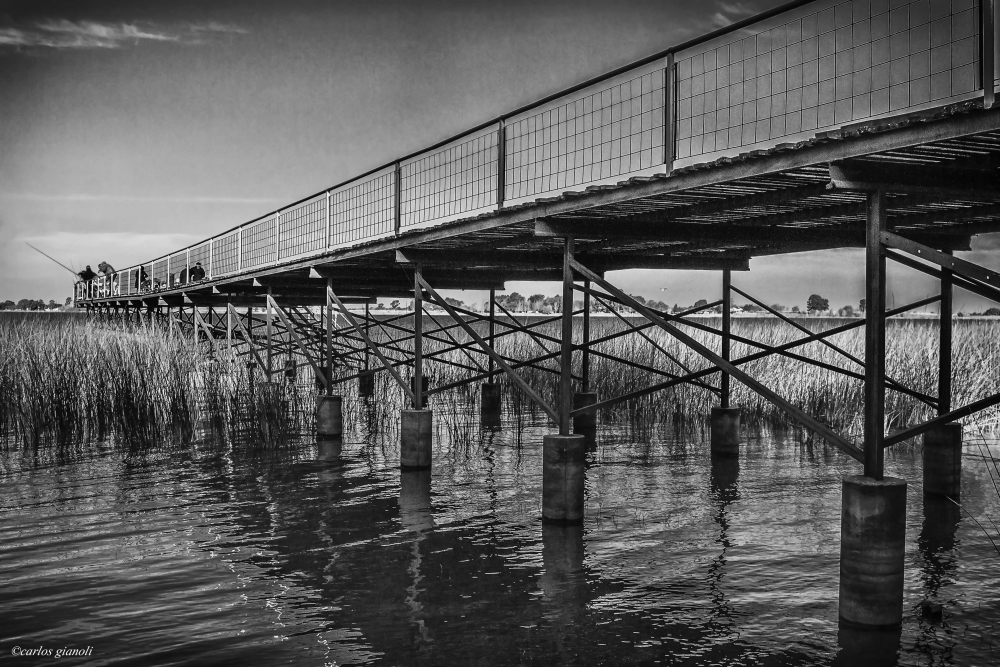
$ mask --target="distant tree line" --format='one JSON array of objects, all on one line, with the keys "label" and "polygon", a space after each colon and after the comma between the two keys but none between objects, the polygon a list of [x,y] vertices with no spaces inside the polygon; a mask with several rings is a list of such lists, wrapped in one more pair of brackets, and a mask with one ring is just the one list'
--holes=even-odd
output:
[{"label": "distant tree line", "polygon": [[[19,301],[7,300],[0,302],[0,310],[26,310],[37,311],[58,309],[62,306],[54,300],[50,300],[46,303],[44,300],[20,299]],[[72,304],[72,297],[67,297],[64,305],[68,306]]]}]

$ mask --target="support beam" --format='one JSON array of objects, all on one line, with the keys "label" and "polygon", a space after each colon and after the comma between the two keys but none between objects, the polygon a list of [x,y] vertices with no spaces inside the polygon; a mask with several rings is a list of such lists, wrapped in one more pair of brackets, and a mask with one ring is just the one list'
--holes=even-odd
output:
[{"label": "support beam", "polygon": [[561,340],[559,414],[559,433],[563,436],[571,435],[571,413],[573,409],[572,398],[573,391],[572,384],[573,322],[573,271],[572,266],[574,250],[574,239],[568,236],[564,241],[563,275],[562,294],[562,325]]},{"label": "support beam", "polygon": [[[947,268],[942,268],[941,273],[940,290],[941,298],[939,312],[939,362],[938,385],[938,415],[946,414],[951,411],[952,379],[952,343],[953,323],[952,316],[953,304],[952,271]],[[990,0],[986,0],[987,5]]]},{"label": "support beam", "polygon": [[413,354],[414,358],[413,377],[414,386],[413,391],[413,410],[423,410],[423,360],[422,356],[423,338],[423,305],[421,281],[421,267],[417,264],[414,269],[414,309]]},{"label": "support beam", "polygon": [[885,296],[886,290],[885,257],[882,251],[882,237],[886,224],[886,193],[879,190],[868,194],[866,266],[866,326],[865,349],[864,424],[864,475],[874,480],[882,480],[884,463],[883,451],[885,395]]}]

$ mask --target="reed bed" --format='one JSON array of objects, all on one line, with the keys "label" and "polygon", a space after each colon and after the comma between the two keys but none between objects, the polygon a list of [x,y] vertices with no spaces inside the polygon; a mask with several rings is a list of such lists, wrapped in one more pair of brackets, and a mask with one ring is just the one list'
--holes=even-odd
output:
[{"label": "reed bed", "polygon": [[64,449],[103,441],[128,452],[140,452],[155,446],[185,446],[199,439],[263,446],[281,444],[311,425],[310,388],[305,381],[262,388],[262,373],[237,360],[211,357],[187,340],[160,328],[147,325],[112,326],[95,324],[75,317],[59,318],[0,318],[0,448],[35,449],[46,445]]},{"label": "reed bed", "polygon": [[[311,372],[302,372],[294,379],[266,385],[262,372],[224,354],[213,357],[207,344],[195,350],[189,339],[149,325],[110,326],[74,318],[23,318],[0,318],[0,430],[4,448],[75,447],[88,442],[108,442],[130,451],[202,441],[260,448],[274,448],[301,434],[312,434],[316,390]],[[633,333],[599,344],[590,358],[590,384],[601,399],[636,391],[674,375],[707,368],[709,364],[664,332],[650,327],[644,332],[653,342]],[[785,357],[769,356],[742,367],[793,404],[857,439],[861,433],[863,385],[860,380]],[[664,430],[702,426],[719,398],[708,388],[685,384],[619,403],[600,411],[600,422],[621,428],[636,442],[648,441]],[[1000,391],[1000,323],[994,320],[958,320],[953,336],[954,406]],[[937,323],[931,320],[897,319],[888,321],[886,375],[915,390],[933,396],[937,391]],[[358,398],[356,380],[339,383],[348,438],[394,447],[405,397],[387,373],[377,373],[375,399]],[[435,430],[454,446],[481,442],[478,408],[479,381],[434,394],[429,404],[436,409]],[[506,425],[516,445],[527,428],[545,421],[544,413],[500,371]],[[745,422],[757,426],[784,427],[790,423],[786,415],[735,380],[731,402],[744,408]],[[733,320],[733,333],[774,347],[802,335],[787,325],[770,318],[741,318]],[[933,416],[932,409],[914,398],[889,390],[886,405],[886,428],[898,428]],[[518,369],[531,388],[552,406],[558,401],[558,357]],[[507,358],[524,360],[559,349],[554,343],[521,332],[497,338],[497,350]],[[425,338],[426,373],[432,388],[469,379],[474,371],[434,360],[445,343]],[[817,341],[793,351],[838,368],[861,372],[861,367]],[[830,339],[856,357],[864,357],[864,330],[858,328]],[[995,432],[1000,424],[1000,407],[963,420],[981,432]],[[592,340],[623,331],[626,325],[618,319],[594,317],[591,326]],[[845,320],[802,318],[797,321],[815,332],[841,324]],[[692,337],[718,351],[718,335],[687,328]],[[435,359],[473,366],[464,352],[455,350]],[[540,327],[539,334],[559,338],[558,321]],[[756,347],[734,343],[733,358],[756,352]],[[717,329],[720,319],[707,317],[697,321]],[[347,367],[335,369],[341,379],[357,371]],[[718,386],[717,374],[706,377],[706,384]],[[582,340],[582,323],[577,321],[575,339]],[[452,333],[460,342],[469,340],[458,329]],[[376,340],[385,333],[373,329]],[[580,354],[574,372],[580,374]]]}]

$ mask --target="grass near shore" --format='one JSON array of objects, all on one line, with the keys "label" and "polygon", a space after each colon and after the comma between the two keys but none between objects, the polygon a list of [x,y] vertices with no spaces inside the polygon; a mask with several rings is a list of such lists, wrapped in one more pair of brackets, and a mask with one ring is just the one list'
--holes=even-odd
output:
[{"label": "grass near shore", "polygon": [[[133,450],[165,443],[183,443],[197,436],[267,445],[276,434],[310,433],[314,390],[310,371],[300,373],[297,383],[279,389],[261,390],[261,371],[224,358],[210,359],[206,346],[196,351],[189,340],[152,327],[120,329],[75,318],[0,318],[0,446],[31,448],[53,444],[63,447],[108,440]],[[745,364],[745,370],[794,404],[857,440],[861,436],[862,381],[784,357],[772,356]],[[703,422],[718,399],[708,388],[681,385],[601,410],[600,421],[625,428],[636,439],[652,437],[660,428]],[[595,350],[639,365],[631,366],[591,354],[591,387],[602,399],[631,392],[685,371],[647,340],[632,334],[599,345]],[[959,319],[955,327],[953,353],[955,406],[1000,391],[1000,321]],[[937,323],[909,319],[888,321],[886,375],[919,392],[933,396],[937,391]],[[377,401],[358,400],[354,381],[337,386],[344,397],[344,421],[350,435],[395,435],[403,395],[386,373],[378,374]],[[434,395],[431,402],[441,416],[435,420],[452,441],[468,441],[478,433],[478,382]],[[740,318],[733,321],[733,333],[774,346],[802,335],[774,318]],[[733,405],[744,407],[745,423],[761,425],[789,424],[783,413],[738,382],[733,382]],[[886,403],[886,428],[902,427],[933,416],[933,409],[914,398],[889,390]],[[543,414],[502,374],[506,424],[517,434]],[[541,368],[522,367],[518,372],[551,406],[557,402],[558,358],[538,363]],[[498,339],[499,353],[515,359],[526,359],[559,348],[553,343],[519,333]],[[709,367],[706,362],[664,332],[651,328],[644,333],[690,371]],[[817,341],[793,351],[835,367],[863,373],[861,367]],[[429,361],[425,368],[432,388],[470,377],[467,370]],[[859,359],[864,357],[864,331],[860,328],[837,336],[831,340]],[[981,430],[995,431],[1000,423],[1000,409],[991,409],[964,420]],[[593,340],[624,328],[622,321],[595,317],[591,335]],[[801,319],[800,324],[817,331],[849,320]],[[717,351],[718,336],[684,328],[698,340]],[[733,344],[733,359],[758,351],[747,345]],[[452,351],[444,357],[471,366],[463,352]],[[558,338],[559,324],[555,321],[540,331]],[[427,340],[424,352],[431,353],[442,344]],[[706,383],[718,387],[718,373],[705,378]],[[577,322],[576,341],[581,340],[581,322]],[[701,319],[715,327],[719,320]],[[575,372],[581,372],[578,353]]]}]

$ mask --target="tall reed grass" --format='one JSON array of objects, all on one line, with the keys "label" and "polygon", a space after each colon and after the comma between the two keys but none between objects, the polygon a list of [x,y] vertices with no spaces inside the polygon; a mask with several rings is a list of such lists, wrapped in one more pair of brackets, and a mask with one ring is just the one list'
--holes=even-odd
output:
[{"label": "tall reed grass", "polygon": [[[206,343],[196,350],[190,340],[149,325],[108,326],[74,318],[0,318],[0,433],[3,447],[73,446],[105,440],[130,450],[206,439],[271,448],[301,433],[312,433],[315,390],[311,372],[300,373],[295,381],[264,387],[262,371],[223,353],[213,357]],[[861,435],[862,381],[778,355],[744,365],[743,369],[798,407],[857,438]],[[661,430],[702,423],[719,400],[711,390],[688,384],[622,402],[599,412],[602,423],[623,427],[634,440],[648,440]],[[600,344],[595,351],[632,362],[632,366],[592,354],[589,383],[602,399],[635,391],[666,378],[656,371],[680,374],[687,372],[634,332]],[[959,320],[955,328],[953,354],[955,406],[1000,391],[1000,323],[993,320]],[[937,394],[937,326],[934,320],[889,320],[887,335],[886,375],[928,396]],[[375,399],[359,399],[353,380],[336,386],[344,398],[344,423],[349,436],[385,445],[398,439],[398,413],[406,401],[388,373],[378,373]],[[435,394],[430,403],[438,411],[434,426],[451,443],[473,443],[479,439],[478,382]],[[544,414],[500,372],[507,425],[517,443],[527,427],[544,420]],[[748,388],[734,381],[732,403],[744,408],[745,419],[750,425],[785,426],[789,418]],[[733,333],[774,347],[802,335],[775,319],[734,319]],[[889,390],[886,405],[886,428],[901,427],[933,416],[933,409],[913,398]],[[527,383],[552,406],[558,401],[558,357],[518,369]],[[545,353],[541,345],[523,332],[497,338],[497,351],[511,359],[527,359]],[[663,332],[652,328],[644,333],[691,371],[708,368],[707,362]],[[424,367],[432,388],[470,378],[471,371],[430,359]],[[861,367],[816,341],[794,351],[836,367],[861,372]],[[864,330],[856,329],[830,339],[858,358],[864,357]],[[993,432],[1000,423],[1000,407],[964,420],[979,430]],[[591,339],[623,331],[626,324],[612,318],[593,318]],[[717,351],[720,339],[706,331],[688,330],[694,338]],[[817,331],[842,323],[837,320],[804,318],[798,321]],[[468,357],[453,350],[437,358],[468,365]],[[733,358],[758,351],[753,346],[733,344]],[[559,338],[558,321],[540,328],[540,333]],[[445,343],[425,339],[425,354],[441,350]],[[701,322],[717,328],[719,319],[701,318]],[[582,340],[581,322],[576,322],[575,340]],[[559,348],[554,343],[542,341],[550,352]],[[356,371],[341,367],[340,378]],[[453,334],[462,342],[469,340],[459,331]],[[574,373],[582,372],[578,353]],[[717,386],[718,374],[706,381]]]}]

